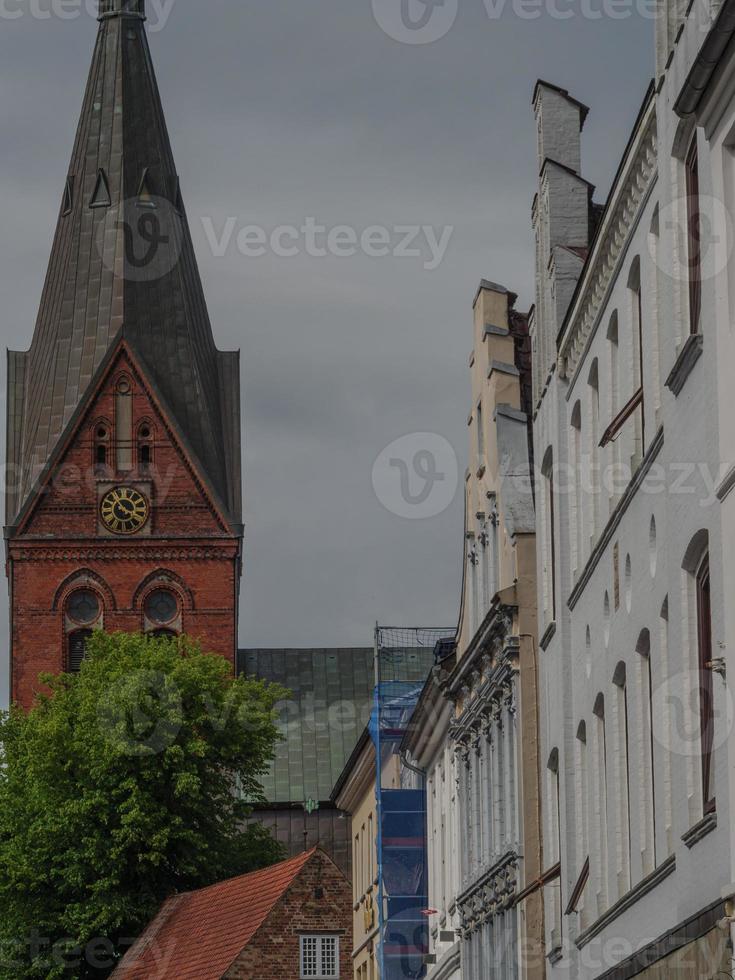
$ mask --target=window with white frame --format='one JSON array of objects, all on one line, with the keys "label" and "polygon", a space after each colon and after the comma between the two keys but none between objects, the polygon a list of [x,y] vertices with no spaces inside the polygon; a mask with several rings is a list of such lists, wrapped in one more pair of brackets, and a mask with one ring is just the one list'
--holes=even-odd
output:
[{"label": "window with white frame", "polygon": [[340,977],[339,966],[339,937],[332,935],[305,935],[300,937],[300,959],[301,963],[300,976],[303,980],[333,980]]}]

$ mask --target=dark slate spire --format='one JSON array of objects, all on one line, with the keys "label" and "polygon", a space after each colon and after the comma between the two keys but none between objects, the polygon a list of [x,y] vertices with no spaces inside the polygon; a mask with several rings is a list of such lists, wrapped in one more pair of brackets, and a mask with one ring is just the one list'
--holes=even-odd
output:
[{"label": "dark slate spire", "polygon": [[87,390],[96,371],[116,338],[123,335],[139,359],[207,480],[234,525],[240,522],[239,355],[215,347],[144,27],[144,0],[100,0],[100,25],[36,327],[29,352],[9,352],[7,523],[12,526]]}]

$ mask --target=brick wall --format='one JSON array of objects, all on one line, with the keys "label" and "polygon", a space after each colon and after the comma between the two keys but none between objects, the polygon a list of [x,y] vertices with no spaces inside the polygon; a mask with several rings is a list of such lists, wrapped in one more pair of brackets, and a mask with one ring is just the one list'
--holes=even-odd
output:
[{"label": "brick wall", "polygon": [[[351,886],[345,877],[326,855],[318,851],[274,909],[248,945],[225,975],[226,980],[297,980],[300,976],[300,936],[305,933],[321,933],[340,934],[340,979],[352,978],[352,899]],[[316,897],[318,887],[322,889],[322,898]]]},{"label": "brick wall", "polygon": [[[28,709],[32,702],[39,672],[57,673],[65,669],[68,622],[65,611],[66,596],[80,586],[96,591],[103,610],[101,624],[105,630],[141,631],[144,626],[143,606],[147,592],[156,586],[159,573],[179,598],[180,614],[176,627],[201,640],[206,649],[235,660],[239,542],[221,516],[203,481],[187,457],[130,360],[121,352],[73,434],[52,476],[18,533],[9,543],[8,571],[11,584],[12,699]],[[154,433],[151,471],[115,472],[115,383],[124,372],[132,381],[133,434],[145,419]],[[151,510],[147,525],[136,534],[119,537],[100,528],[99,505],[105,489],[118,484],[132,484],[150,499]],[[95,430],[103,420],[109,432],[108,469],[104,473],[95,467]]]}]

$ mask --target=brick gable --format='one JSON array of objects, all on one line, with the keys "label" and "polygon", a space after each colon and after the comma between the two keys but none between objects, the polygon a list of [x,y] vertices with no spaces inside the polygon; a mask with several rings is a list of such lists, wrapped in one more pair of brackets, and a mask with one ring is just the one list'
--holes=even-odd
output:
[{"label": "brick gable", "polygon": [[[220,653],[234,662],[241,543],[229,524],[196,459],[192,457],[136,359],[122,341],[87,396],[86,403],[59,444],[58,451],[8,542],[8,573],[11,581],[12,699],[27,708],[31,705],[41,672],[57,673],[65,669],[70,626],[65,611],[66,596],[80,586],[96,591],[103,609],[98,625],[107,630],[139,631],[146,628],[143,606],[148,590],[164,585],[177,595],[180,611],[175,628],[199,639],[208,650]],[[137,534],[117,535],[105,529],[100,520],[100,500],[108,489],[121,485],[134,487],[150,501],[150,517]],[[117,468],[116,385],[123,376],[130,381],[131,415],[130,421],[132,469]],[[149,429],[150,465],[143,465],[137,455],[137,439],[143,424]],[[107,464],[97,464],[98,433],[102,426],[107,432]]]},{"label": "brick gable", "polygon": [[313,849],[297,857],[263,870],[170,899],[131,949],[114,973],[115,980],[161,980],[174,976],[179,980],[294,980],[300,975],[300,936],[303,932],[340,934],[340,977],[347,980],[351,972],[352,928],[351,885],[332,861],[321,850]]}]

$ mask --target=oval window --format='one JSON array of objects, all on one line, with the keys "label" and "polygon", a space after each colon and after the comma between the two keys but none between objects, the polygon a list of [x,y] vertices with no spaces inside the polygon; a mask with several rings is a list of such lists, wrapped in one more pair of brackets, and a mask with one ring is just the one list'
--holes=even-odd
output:
[{"label": "oval window", "polygon": [[98,597],[95,592],[87,589],[84,589],[73,592],[67,603],[67,610],[68,614],[76,623],[83,624],[90,624],[96,621],[100,613],[100,605]]},{"label": "oval window", "polygon": [[163,589],[155,589],[147,598],[145,604],[145,614],[152,623],[163,624],[170,623],[176,616],[178,609],[178,603],[176,598],[170,591]]}]

